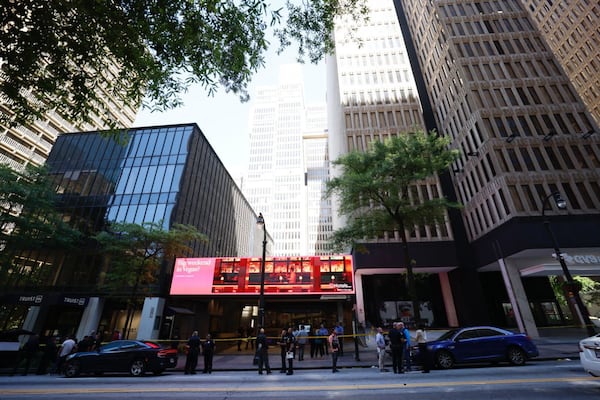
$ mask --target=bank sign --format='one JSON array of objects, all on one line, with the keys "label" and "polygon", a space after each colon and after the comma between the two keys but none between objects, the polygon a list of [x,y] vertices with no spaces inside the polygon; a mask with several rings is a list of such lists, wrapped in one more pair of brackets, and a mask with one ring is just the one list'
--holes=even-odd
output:
[{"label": "bank sign", "polygon": [[30,306],[53,305],[64,305],[80,307],[84,307],[87,305],[89,298],[87,297],[68,295],[57,293],[45,293],[43,294],[10,294],[5,296],[1,299],[4,303]]},{"label": "bank sign", "polygon": [[[264,262],[264,292],[268,295],[328,294],[354,294],[354,278],[352,262],[352,255],[336,255],[334,256],[277,257],[266,258]],[[231,258],[180,258],[176,259],[171,287],[170,295],[238,295],[259,294],[261,285],[263,262],[261,258]]]}]

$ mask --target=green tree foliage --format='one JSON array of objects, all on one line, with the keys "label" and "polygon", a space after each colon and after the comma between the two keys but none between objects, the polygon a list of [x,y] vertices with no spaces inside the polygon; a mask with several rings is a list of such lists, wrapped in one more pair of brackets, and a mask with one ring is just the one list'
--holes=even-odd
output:
[{"label": "green tree foliage", "polygon": [[122,222],[109,224],[109,230],[98,233],[93,237],[99,242],[101,251],[106,256],[107,266],[101,276],[99,284],[103,288],[114,294],[125,294],[129,296],[133,287],[136,293],[146,293],[157,280],[162,263],[177,257],[192,254],[192,244],[197,241],[208,241],[207,237],[189,225],[176,224],[169,230],[164,229],[161,222],[147,222],[140,224]]},{"label": "green tree foliage", "polygon": [[99,286],[107,291],[109,295],[118,297],[127,296],[127,313],[124,329],[124,337],[128,338],[134,312],[141,293],[143,295],[157,294],[153,286],[158,279],[161,266],[175,257],[189,255],[192,251],[193,242],[208,241],[207,237],[190,225],[175,224],[168,230],[164,230],[162,222],[147,222],[140,224],[122,222],[109,224],[109,229],[94,236],[101,246],[101,251],[106,257],[107,264],[99,282]]},{"label": "green tree foliage", "polygon": [[[573,279],[581,284],[581,289],[580,294],[588,309],[594,307],[598,307],[600,304],[600,283],[587,277],[578,276],[574,276]],[[557,300],[562,306],[566,306],[567,302],[563,288],[564,280],[556,276],[550,277],[550,282]]]},{"label": "green tree foliage", "polygon": [[[264,65],[264,55],[270,44],[266,37],[270,28],[279,40],[279,50],[299,42],[299,57],[309,56],[315,62],[333,48],[332,32],[334,17],[348,14],[356,19],[368,13],[363,0],[306,0],[297,5],[288,1],[285,7],[274,8],[265,0],[123,0],[119,1],[61,0],[7,0],[0,3],[0,98],[10,106],[12,115],[0,114],[0,119],[12,124],[22,124],[39,117],[49,110],[55,110],[70,121],[88,121],[92,114],[105,115],[99,96],[110,96],[116,99],[127,99],[138,105],[146,95],[148,107],[161,110],[177,106],[181,101],[179,96],[193,83],[201,84],[212,94],[219,87],[240,95],[242,100],[247,99],[247,86],[253,74]],[[108,82],[104,72],[110,69],[118,75]],[[105,93],[94,92],[98,85],[105,87]],[[105,123],[116,128],[115,122],[107,119]]]},{"label": "green tree foliage", "polygon": [[335,160],[333,164],[341,168],[341,174],[327,182],[327,196],[337,196],[340,216],[346,216],[346,225],[333,233],[332,244],[338,250],[354,245],[358,252],[365,247],[360,245],[361,241],[378,238],[385,232],[398,232],[403,244],[402,260],[407,271],[407,285],[416,320],[420,319],[413,269],[414,260],[410,257],[406,231],[411,230],[420,225],[431,225],[444,222],[447,208],[460,206],[443,197],[430,199],[419,199],[414,190],[416,184],[447,169],[458,156],[458,151],[448,149],[449,140],[434,133],[418,132],[403,134],[382,142],[374,142],[371,148],[365,152],[352,151]]},{"label": "green tree foliage", "polygon": [[8,275],[25,275],[36,271],[13,271],[13,261],[15,257],[24,253],[48,250],[68,249],[77,245],[81,237],[80,232],[70,226],[62,220],[62,214],[58,210],[56,194],[45,168],[30,166],[20,173],[5,165],[0,165],[0,281],[5,284],[10,280]]}]

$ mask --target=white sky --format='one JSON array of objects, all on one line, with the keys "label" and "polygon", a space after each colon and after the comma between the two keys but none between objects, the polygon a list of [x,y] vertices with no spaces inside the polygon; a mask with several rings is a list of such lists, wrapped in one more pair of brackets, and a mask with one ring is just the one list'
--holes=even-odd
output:
[{"label": "white sky", "polygon": [[[154,126],[172,124],[197,123],[211,145],[235,181],[239,183],[239,178],[243,176],[248,166],[249,114],[253,95],[257,87],[276,85],[281,64],[295,63],[295,51],[289,50],[278,56],[273,48],[266,55],[265,67],[256,74],[249,87],[250,101],[246,103],[241,103],[237,95],[227,94],[222,89],[213,97],[209,96],[205,90],[198,85],[191,87],[188,92],[181,96],[184,104],[179,108],[160,113],[152,113],[148,110],[141,110],[138,114],[134,123],[134,127]],[[303,64],[303,74],[305,86],[305,103],[325,102],[325,69],[323,61],[317,66],[310,64]]]}]

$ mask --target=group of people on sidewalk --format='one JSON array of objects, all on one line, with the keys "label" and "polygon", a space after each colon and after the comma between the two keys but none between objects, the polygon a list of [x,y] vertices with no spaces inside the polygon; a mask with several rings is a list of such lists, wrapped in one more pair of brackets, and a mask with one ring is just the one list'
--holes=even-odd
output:
[{"label": "group of people on sidewalk", "polygon": [[[394,322],[388,333],[387,338],[384,335],[383,328],[378,327],[375,341],[378,358],[378,365],[380,372],[390,372],[384,367],[386,358],[388,342],[392,359],[393,373],[400,374],[411,370],[412,367],[411,354],[412,349],[410,332],[405,326],[403,322]],[[426,343],[427,341],[426,332],[422,326],[415,333],[415,340],[417,344],[418,352],[418,357],[423,373],[429,373],[431,369],[429,356]]]},{"label": "group of people on sidewalk", "polygon": [[87,335],[79,341],[72,334],[65,337],[62,341],[56,336],[45,336],[41,337],[37,334],[32,334],[19,351],[16,362],[12,371],[11,375],[15,374],[22,365],[23,367],[21,375],[26,376],[29,372],[30,366],[37,361],[36,375],[45,375],[49,373],[56,373],[61,374],[68,355],[78,351],[91,351],[96,349],[100,346],[102,342],[100,334],[94,331]]},{"label": "group of people on sidewalk", "polygon": [[[280,348],[281,366],[280,373],[285,373],[292,376],[294,372],[294,362],[297,352],[299,361],[304,360],[304,346],[310,341],[304,326],[300,326],[295,332],[291,326],[286,329],[282,329],[279,339],[277,343]],[[322,323],[317,332],[317,337],[313,340],[323,340],[324,354],[331,354],[332,362],[332,373],[338,372],[337,365],[338,356],[343,355],[343,343],[338,336],[343,334],[343,328],[340,322],[335,327],[328,331]],[[258,373],[262,375],[264,370],[270,375],[271,369],[268,354],[268,341],[263,328],[261,328],[256,340],[257,348],[255,358],[258,365]],[[314,349],[316,349],[320,346],[320,342],[316,342]],[[314,357],[313,346],[311,346],[311,358]]]},{"label": "group of people on sidewalk", "polygon": [[205,373],[211,374],[213,369],[213,358],[216,347],[215,343],[210,334],[207,334],[205,339],[201,340],[198,334],[198,330],[193,332],[186,345],[186,361],[184,369],[184,374],[196,374],[196,370],[197,368],[199,355],[203,354],[204,367],[202,373],[207,374]]}]

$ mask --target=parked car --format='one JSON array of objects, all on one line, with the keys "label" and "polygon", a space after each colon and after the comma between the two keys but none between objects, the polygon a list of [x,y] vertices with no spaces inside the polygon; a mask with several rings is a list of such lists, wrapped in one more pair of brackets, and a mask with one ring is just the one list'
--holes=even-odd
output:
[{"label": "parked car", "polygon": [[175,367],[177,363],[177,349],[163,348],[155,342],[134,340],[116,340],[102,345],[97,351],[78,352],[68,356],[64,368],[65,377],[74,377],[84,373],[100,374],[106,372],[128,372],[133,376],[143,376],[148,370],[156,375],[163,373],[166,369]]},{"label": "parked car", "polygon": [[438,368],[448,369],[459,363],[490,362],[507,361],[514,365],[523,365],[528,359],[539,356],[537,347],[526,334],[513,332],[492,326],[476,326],[450,330],[435,340],[427,343],[429,353],[433,358],[433,362]]},{"label": "parked car", "polygon": [[600,334],[596,334],[595,336],[589,337],[584,339],[579,342],[579,347],[580,361],[582,366],[584,370],[593,376],[600,377]]}]

